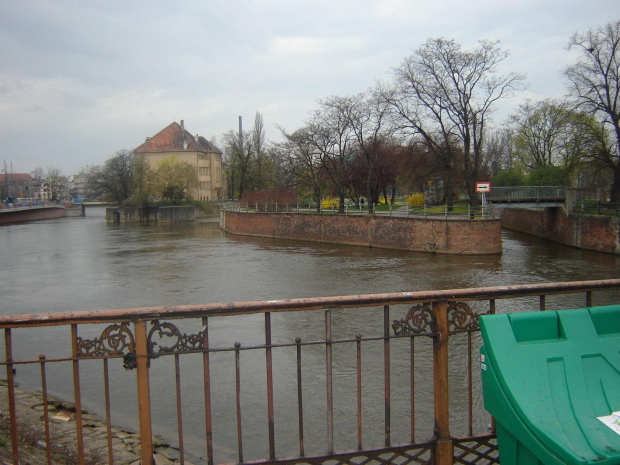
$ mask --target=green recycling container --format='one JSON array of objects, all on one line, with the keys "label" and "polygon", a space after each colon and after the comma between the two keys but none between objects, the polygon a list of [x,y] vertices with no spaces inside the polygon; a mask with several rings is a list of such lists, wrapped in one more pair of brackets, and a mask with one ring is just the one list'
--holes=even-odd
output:
[{"label": "green recycling container", "polygon": [[501,465],[620,464],[620,305],[569,310],[486,315],[479,318],[483,344],[480,351],[482,384],[485,408],[495,419]]}]

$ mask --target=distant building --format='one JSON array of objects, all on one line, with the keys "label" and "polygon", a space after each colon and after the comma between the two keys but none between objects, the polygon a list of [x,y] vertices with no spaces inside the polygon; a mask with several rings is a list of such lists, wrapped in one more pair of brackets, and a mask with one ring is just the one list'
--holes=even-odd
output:
[{"label": "distant building", "polygon": [[69,196],[73,199],[81,198],[83,199],[87,197],[86,192],[86,186],[87,178],[85,174],[79,173],[80,174],[69,176],[68,179],[68,184]]},{"label": "distant building", "polygon": [[179,123],[174,122],[152,137],[147,138],[145,142],[134,150],[135,157],[142,157],[149,165],[152,170],[156,170],[162,161],[174,155],[180,160],[189,163],[197,168],[198,178],[198,186],[195,192],[190,193],[194,199],[207,201],[222,199],[224,194],[224,175],[222,165],[222,152],[202,136],[196,135],[194,136],[184,128],[184,120]]},{"label": "distant building", "polygon": [[35,186],[35,182],[31,175],[26,173],[0,173],[0,192],[3,199],[8,197],[13,198],[36,198]]}]

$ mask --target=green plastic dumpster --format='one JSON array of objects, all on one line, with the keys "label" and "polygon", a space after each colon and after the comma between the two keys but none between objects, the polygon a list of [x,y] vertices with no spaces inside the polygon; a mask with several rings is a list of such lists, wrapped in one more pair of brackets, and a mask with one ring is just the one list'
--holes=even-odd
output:
[{"label": "green plastic dumpster", "polygon": [[479,318],[483,344],[480,351],[482,384],[485,408],[495,419],[501,465],[546,464],[620,464],[620,305],[571,310],[486,315]]}]

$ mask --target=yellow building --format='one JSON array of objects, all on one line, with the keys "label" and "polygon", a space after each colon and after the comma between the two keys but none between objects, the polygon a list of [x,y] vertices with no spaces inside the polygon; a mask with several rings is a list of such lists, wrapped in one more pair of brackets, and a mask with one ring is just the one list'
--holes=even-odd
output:
[{"label": "yellow building", "polygon": [[179,123],[174,122],[152,137],[147,137],[145,142],[134,150],[134,154],[143,158],[152,170],[156,170],[162,161],[174,155],[182,162],[186,162],[196,167],[198,175],[198,188],[190,194],[193,199],[206,201],[222,199],[225,192],[224,185],[224,175],[222,165],[222,153],[216,147],[203,137],[197,134],[194,136],[184,128],[184,120]]}]

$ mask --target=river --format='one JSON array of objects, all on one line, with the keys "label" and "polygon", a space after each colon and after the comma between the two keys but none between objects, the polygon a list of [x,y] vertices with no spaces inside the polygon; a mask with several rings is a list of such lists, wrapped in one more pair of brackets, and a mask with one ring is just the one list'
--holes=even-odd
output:
[{"label": "river", "polygon": [[[494,256],[449,256],[339,245],[234,236],[222,233],[216,219],[171,225],[106,225],[103,208],[87,208],[85,218],[67,218],[0,226],[0,314],[4,315],[254,300],[343,295],[616,278],[620,276],[620,257],[575,249],[510,231],[502,231],[503,254]],[[43,343],[67,349],[68,335],[52,328],[40,331],[38,338],[19,338],[20,330],[15,330],[15,357],[36,357]],[[113,414],[116,421],[135,427],[135,418],[130,410],[136,401],[131,397],[123,403],[122,394],[127,377],[122,372],[110,375],[119,405]],[[251,323],[226,328],[214,334],[214,343],[231,345],[233,340],[253,340],[255,331]],[[24,388],[39,388],[37,367],[19,369],[17,379]],[[70,369],[50,373],[51,391],[61,395],[65,394]],[[580,296],[548,298],[548,307],[555,308],[579,306],[584,298]],[[82,385],[96,390],[100,383],[96,369],[83,368]],[[595,293],[595,305],[618,303],[618,293],[608,293],[600,297]],[[85,393],[86,408],[101,411],[101,402]],[[154,417],[155,424],[175,413],[173,409]],[[161,393],[154,387],[153,402],[163,402]],[[224,451],[220,454],[227,460],[234,460],[234,454]],[[290,337],[294,338],[298,328],[290,324]],[[231,432],[230,448],[234,448],[234,421]],[[192,420],[188,420],[188,436],[192,436]],[[250,316],[250,322],[261,324],[259,319]],[[231,379],[229,373],[221,376],[229,383]],[[260,450],[249,460],[265,454]],[[161,434],[173,434],[164,427]],[[264,365],[257,368],[264,376]],[[308,444],[313,433],[310,426]]]}]

